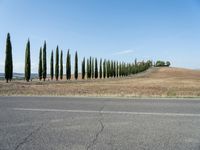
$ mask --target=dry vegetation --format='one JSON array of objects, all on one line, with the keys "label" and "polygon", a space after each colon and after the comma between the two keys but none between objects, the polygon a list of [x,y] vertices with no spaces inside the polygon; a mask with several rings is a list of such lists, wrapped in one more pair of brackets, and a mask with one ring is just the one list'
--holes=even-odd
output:
[{"label": "dry vegetation", "polygon": [[200,71],[191,70],[187,69],[173,68],[152,68],[147,71],[143,73],[136,75],[123,78],[113,79],[82,80],[74,81],[75,80],[67,81],[45,81],[47,82],[33,81],[28,83],[24,81],[14,81],[8,84],[4,81],[0,81],[0,95],[48,95],[57,96],[55,95],[64,96],[107,96],[130,97],[200,97]]}]

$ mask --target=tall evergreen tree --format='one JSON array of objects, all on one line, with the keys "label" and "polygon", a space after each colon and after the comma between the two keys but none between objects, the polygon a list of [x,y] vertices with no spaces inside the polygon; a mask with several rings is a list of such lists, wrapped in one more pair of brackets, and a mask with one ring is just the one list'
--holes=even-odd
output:
[{"label": "tall evergreen tree", "polygon": [[5,65],[5,77],[7,84],[8,82],[9,79],[11,82],[13,75],[13,67],[12,52],[12,46],[10,38],[10,34],[8,32],[7,36],[6,45],[6,50]]},{"label": "tall evergreen tree", "polygon": [[87,79],[90,79],[91,77],[91,70],[90,63],[90,59],[87,59]]},{"label": "tall evergreen tree", "polygon": [[25,60],[25,79],[28,83],[29,82],[31,75],[31,65],[30,50],[30,42],[28,38],[28,41],[26,45]]},{"label": "tall evergreen tree", "polygon": [[76,50],[75,57],[75,64],[74,77],[76,81],[78,78],[78,55]]},{"label": "tall evergreen tree", "polygon": [[85,79],[85,58],[84,56],[82,63],[82,79]]},{"label": "tall evergreen tree", "polygon": [[55,76],[56,80],[58,80],[59,74],[59,49],[57,45],[56,52],[56,56],[55,69]]},{"label": "tall evergreen tree", "polygon": [[67,80],[70,80],[71,78],[71,56],[69,52],[69,49],[67,53],[66,67],[66,76]]},{"label": "tall evergreen tree", "polygon": [[99,76],[101,80],[102,77],[102,59],[100,59],[100,63]]},{"label": "tall evergreen tree", "polygon": [[39,56],[39,60],[38,73],[38,77],[40,81],[42,78],[42,47],[40,49]]},{"label": "tall evergreen tree", "polygon": [[135,74],[138,73],[138,68],[137,59],[135,59]]},{"label": "tall evergreen tree", "polygon": [[92,58],[91,63],[91,75],[93,79],[94,77],[94,58]]},{"label": "tall evergreen tree", "polygon": [[87,68],[87,74],[86,72],[87,76],[87,80],[89,77],[89,59],[87,59],[87,66],[86,70]]},{"label": "tall evergreen tree", "polygon": [[110,69],[110,60],[108,60],[106,65],[107,67],[106,71],[107,69],[107,78],[109,78],[111,73],[109,72],[111,72]]},{"label": "tall evergreen tree", "polygon": [[103,67],[103,78],[106,78],[106,60],[104,58]]},{"label": "tall evergreen tree", "polygon": [[117,60],[116,69],[116,75],[118,78],[119,74],[119,65]]},{"label": "tall evergreen tree", "polygon": [[92,76],[92,57],[90,57],[89,62],[89,77],[91,80]]},{"label": "tall evergreen tree", "polygon": [[43,78],[44,82],[47,76],[47,69],[46,56],[46,41],[44,42],[43,51],[43,70],[42,68],[43,72],[42,70]]},{"label": "tall evergreen tree", "polygon": [[114,61],[113,68],[114,66],[113,71],[114,75],[112,76],[116,77],[116,61]]},{"label": "tall evergreen tree", "polygon": [[119,62],[119,77],[121,77],[121,62]]},{"label": "tall evergreen tree", "polygon": [[98,77],[98,65],[97,58],[95,58],[95,79],[99,78]]},{"label": "tall evergreen tree", "polygon": [[51,56],[50,67],[50,71],[51,79],[52,81],[54,77],[54,60],[53,51],[52,49]]},{"label": "tall evergreen tree", "polygon": [[110,72],[112,78],[114,75],[114,67],[112,59],[111,61],[110,68]]},{"label": "tall evergreen tree", "polygon": [[63,53],[61,49],[60,63],[60,78],[62,81],[63,77]]}]

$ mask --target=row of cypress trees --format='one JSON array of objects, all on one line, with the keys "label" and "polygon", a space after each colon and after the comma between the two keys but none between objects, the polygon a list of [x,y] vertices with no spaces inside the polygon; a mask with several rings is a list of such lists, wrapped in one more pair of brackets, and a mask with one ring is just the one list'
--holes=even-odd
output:
[{"label": "row of cypress trees", "polygon": [[[81,69],[82,79],[90,79],[105,78],[120,77],[127,76],[129,75],[138,73],[146,70],[153,65],[151,61],[143,62],[138,63],[136,59],[134,63],[117,62],[119,61],[107,60],[105,58],[103,62],[101,58],[98,65],[98,63],[97,58],[93,58],[91,57],[87,59],[87,65],[86,62],[85,56],[82,61]],[[60,58],[60,66],[59,65],[59,49],[57,45],[56,51],[55,70],[55,79],[58,80],[59,76],[60,76],[61,81],[63,78],[63,52],[61,49]],[[66,79],[69,80],[71,79],[71,55],[69,51],[69,49],[67,53],[66,64]],[[77,80],[78,78],[78,55],[76,50],[75,54],[74,71],[74,79]],[[52,81],[54,77],[54,58],[53,51],[51,52],[50,69],[50,75]],[[41,50],[40,48],[39,65],[40,67],[41,61]],[[60,72],[59,73],[59,68],[60,68]],[[41,72],[37,73],[40,74],[40,73]]]},{"label": "row of cypress trees", "polygon": [[[63,52],[61,49],[60,56],[59,58],[59,48],[57,45],[56,49],[55,60],[55,68],[54,67],[54,54],[52,49],[50,60],[50,76],[51,80],[53,80],[55,75],[55,79],[58,80],[60,76],[61,81],[63,78]],[[46,78],[46,71],[47,73],[46,64],[46,43],[45,41],[43,50],[42,52],[42,47],[40,48],[39,59],[38,75],[40,80],[43,78],[44,82]],[[71,79],[71,56],[68,49],[66,61],[66,79],[69,80]],[[78,79],[78,55],[76,51],[75,56],[75,69],[74,78],[77,79]],[[54,70],[55,70],[55,74],[54,75]],[[42,54],[43,52],[43,56]]]},{"label": "row of cypress trees", "polygon": [[[101,58],[98,66],[98,63],[97,58],[93,58],[91,57],[87,59],[87,67],[85,67],[85,58],[83,58],[82,65],[82,79],[85,79],[87,75],[87,79],[89,79],[96,78],[94,79],[101,78],[107,78],[128,76],[129,75],[138,73],[146,70],[152,66],[152,62],[151,61],[143,62],[145,61],[138,63],[136,59],[135,62],[136,63],[128,63],[109,60],[104,59],[104,61],[103,62]],[[85,70],[87,69],[87,74],[86,74]]]},{"label": "row of cypress trees", "polygon": [[[82,61],[81,67],[82,79],[90,79],[118,77],[128,76],[129,75],[138,73],[146,70],[153,65],[151,61],[143,62],[138,63],[136,59],[134,63],[117,62],[119,61],[108,60],[104,59],[104,60],[100,59],[99,64],[97,58],[93,58],[91,57],[87,59],[87,63],[85,58],[85,56]],[[56,49],[55,60],[55,69],[54,66],[54,54],[52,49],[50,60],[50,76],[51,80],[53,80],[55,75],[55,79],[58,80],[60,76],[61,81],[63,78],[63,52],[61,49],[60,56],[59,58],[59,48],[57,45]],[[12,51],[12,47],[10,38],[10,34],[9,33],[7,34],[6,47],[5,72],[5,76],[6,82],[11,81],[13,76],[13,68]],[[47,77],[47,70],[46,45],[46,41],[44,41],[44,43],[43,47],[40,47],[39,55],[38,72],[38,76],[39,80],[43,80],[45,81]],[[26,45],[25,56],[25,66],[24,70],[25,74],[25,79],[28,83],[29,82],[31,78],[31,68],[30,41],[29,38]],[[69,50],[68,50],[66,58],[66,79],[69,80],[71,79],[71,55]],[[78,78],[78,54],[76,50],[75,54],[74,73],[74,77],[76,81]]]}]

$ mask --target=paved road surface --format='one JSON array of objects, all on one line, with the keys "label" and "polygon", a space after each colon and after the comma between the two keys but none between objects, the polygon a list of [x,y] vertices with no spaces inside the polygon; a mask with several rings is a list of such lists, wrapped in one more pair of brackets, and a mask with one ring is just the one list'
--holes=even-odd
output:
[{"label": "paved road surface", "polygon": [[0,97],[0,150],[66,150],[90,150],[94,149],[101,150],[200,150],[200,100],[137,100],[129,99],[87,98],[73,98],[39,97]]}]

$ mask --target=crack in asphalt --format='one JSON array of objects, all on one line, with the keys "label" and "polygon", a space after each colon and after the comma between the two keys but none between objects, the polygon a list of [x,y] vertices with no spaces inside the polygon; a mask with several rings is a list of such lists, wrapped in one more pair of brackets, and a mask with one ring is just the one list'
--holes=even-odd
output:
[{"label": "crack in asphalt", "polygon": [[28,142],[29,142],[30,137],[31,137],[36,133],[42,128],[43,124],[39,126],[39,127],[34,130],[29,134],[19,143],[17,145],[14,150],[18,150],[21,146]]},{"label": "crack in asphalt", "polygon": [[[17,145],[14,150],[18,150],[21,146],[30,141],[28,140],[35,134],[43,127],[45,123],[42,123],[39,127],[35,129],[30,133],[19,143]],[[41,115],[43,115],[47,113],[48,112],[42,112]]]},{"label": "crack in asphalt", "polygon": [[89,145],[87,146],[86,150],[88,150],[93,147],[96,143],[100,134],[103,132],[104,128],[104,126],[102,120],[103,119],[102,112],[103,108],[104,110],[105,104],[100,108],[99,113],[100,117],[101,116],[99,120],[98,121],[101,127],[101,128],[95,135],[93,139]]}]

